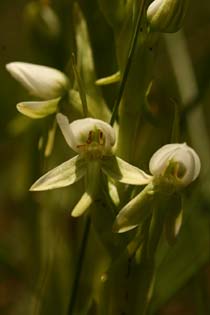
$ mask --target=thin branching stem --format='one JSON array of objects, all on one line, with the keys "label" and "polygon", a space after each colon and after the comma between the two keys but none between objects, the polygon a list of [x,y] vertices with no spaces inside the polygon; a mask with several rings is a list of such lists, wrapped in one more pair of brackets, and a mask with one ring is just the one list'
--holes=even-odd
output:
[{"label": "thin branching stem", "polygon": [[113,125],[115,121],[120,103],[125,87],[128,77],[132,62],[133,57],[135,50],[139,32],[142,20],[142,17],[144,12],[144,8],[146,1],[147,0],[143,0],[140,5],[139,12],[137,20],[135,29],[132,38],[128,54],[127,61],[123,75],[121,83],[119,88],[119,92],[116,99],[113,109],[112,114],[110,121],[110,125],[114,126]]}]

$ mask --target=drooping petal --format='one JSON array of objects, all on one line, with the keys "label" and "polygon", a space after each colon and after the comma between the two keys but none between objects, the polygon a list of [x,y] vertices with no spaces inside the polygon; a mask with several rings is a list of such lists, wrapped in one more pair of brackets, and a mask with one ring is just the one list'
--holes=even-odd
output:
[{"label": "drooping petal", "polygon": [[85,191],[81,198],[78,202],[73,209],[71,213],[71,216],[75,217],[79,217],[80,216],[89,208],[93,201],[92,196],[90,195],[86,192]]},{"label": "drooping petal", "polygon": [[55,98],[57,99],[53,99],[45,101],[37,101],[21,102],[17,104],[17,108],[20,113],[24,114],[24,115],[34,119],[39,119],[47,116],[56,112],[58,103],[60,99],[61,98]]},{"label": "drooping petal", "polygon": [[83,214],[90,206],[94,200],[100,186],[100,162],[98,161],[92,160],[87,163],[87,168],[85,176],[85,182],[86,190],[79,201],[74,208],[71,214],[73,217],[77,217]]},{"label": "drooping petal", "polygon": [[63,163],[45,174],[34,183],[30,189],[32,191],[38,191],[49,190],[53,189],[67,186],[72,184],[76,182],[84,176],[86,172],[86,161],[79,156],[76,156]]},{"label": "drooping petal", "polygon": [[117,216],[114,224],[113,229],[114,232],[123,233],[128,231],[131,230],[139,225],[150,214],[152,210],[151,206],[153,199],[153,188],[152,184],[149,184],[134,198],[129,202],[122,208]]},{"label": "drooping petal", "polygon": [[149,175],[140,169],[115,156],[111,156],[109,157],[105,157],[102,161],[102,169],[105,174],[122,183],[134,185],[145,185],[152,181],[152,176]]},{"label": "drooping petal", "polygon": [[21,62],[13,62],[6,65],[6,68],[15,79],[20,83],[33,95],[43,99],[51,99],[56,98],[60,96],[67,90],[69,85],[69,81],[65,74],[58,70],[50,67]]}]

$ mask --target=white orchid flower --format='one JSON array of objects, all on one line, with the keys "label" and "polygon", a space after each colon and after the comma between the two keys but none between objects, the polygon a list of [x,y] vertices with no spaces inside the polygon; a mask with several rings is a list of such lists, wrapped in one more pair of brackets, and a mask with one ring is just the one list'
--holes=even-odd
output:
[{"label": "white orchid flower", "polygon": [[65,74],[58,70],[50,67],[21,62],[13,62],[6,65],[6,68],[13,77],[32,95],[44,100],[39,102],[40,101],[22,102],[17,105],[17,109],[23,114],[31,118],[41,118],[56,112],[58,103],[60,99],[63,95],[68,89],[69,85],[69,81]]},{"label": "white orchid flower", "polygon": [[100,185],[100,176],[101,172],[109,176],[119,182],[134,185],[144,185],[150,182],[152,177],[148,175],[141,170],[117,157],[113,153],[113,147],[115,143],[115,133],[113,128],[107,123],[97,119],[87,118],[76,120],[69,124],[67,117],[59,113],[57,116],[57,121],[65,139],[68,144],[78,155],[60,165],[46,174],[44,175],[33,184],[30,190],[35,191],[40,191],[64,187],[73,184],[83,177],[85,176],[86,190],[72,212],[72,216],[76,217],[81,215],[84,211],[88,209],[91,204],[94,200],[97,191]]},{"label": "white orchid flower", "polygon": [[[116,232],[121,233],[128,231],[138,226],[147,216],[151,214],[153,204],[155,199],[165,198],[167,200],[173,200],[174,196],[178,194],[180,190],[188,185],[196,179],[200,172],[201,165],[199,157],[195,151],[185,143],[174,143],[165,145],[155,152],[151,158],[149,164],[149,168],[152,175],[150,183],[135,197],[122,208],[116,218],[114,229]],[[179,205],[177,211],[172,211],[177,214],[173,218],[175,223],[175,220],[180,218],[182,210]],[[177,228],[176,223],[173,227]]]},{"label": "white orchid flower", "polygon": [[188,185],[197,178],[200,172],[201,165],[200,160],[196,152],[190,147],[185,143],[180,144],[176,143],[174,144],[169,144],[165,145],[155,152],[150,160],[149,167],[150,171],[155,179],[160,178],[166,181],[169,177],[173,181],[174,185],[179,187],[183,187]]}]

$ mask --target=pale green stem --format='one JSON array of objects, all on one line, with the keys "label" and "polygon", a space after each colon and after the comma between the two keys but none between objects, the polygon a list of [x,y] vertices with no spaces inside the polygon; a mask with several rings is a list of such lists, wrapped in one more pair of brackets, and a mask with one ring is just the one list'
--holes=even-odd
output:
[{"label": "pale green stem", "polygon": [[141,4],[139,8],[139,12],[137,20],[136,25],[132,39],[129,50],[125,68],[120,86],[118,95],[116,101],[114,105],[110,122],[111,125],[113,125],[116,118],[121,99],[123,94],[128,77],[132,62],[136,46],[139,32],[142,21],[142,19],[144,11],[144,7],[146,0],[142,0]]},{"label": "pale green stem", "polygon": [[76,62],[74,54],[72,54],[72,59],[71,57],[73,71],[74,73],[78,88],[80,96],[81,102],[82,102],[84,118],[88,116],[88,108],[86,96],[85,91],[84,85],[78,71]]},{"label": "pale green stem", "polygon": [[[131,314],[138,315],[145,315],[151,299],[152,295],[153,287],[155,279],[155,259],[156,253],[163,228],[164,218],[164,208],[159,204],[154,208],[152,217],[150,223],[147,227],[145,234],[145,238],[141,249],[140,250],[140,261],[136,263],[132,270],[131,285],[130,287],[133,292],[131,292],[132,300],[131,298],[131,303],[133,307]],[[139,279],[138,280],[133,281],[133,279]],[[132,283],[134,284],[132,288]],[[134,295],[134,300],[132,299]]]}]

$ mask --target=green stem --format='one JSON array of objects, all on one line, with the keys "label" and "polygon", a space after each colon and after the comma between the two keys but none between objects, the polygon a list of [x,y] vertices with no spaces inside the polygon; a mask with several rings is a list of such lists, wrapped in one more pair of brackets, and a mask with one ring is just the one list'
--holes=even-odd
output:
[{"label": "green stem", "polygon": [[155,276],[155,257],[162,232],[163,228],[164,216],[164,209],[158,207],[154,209],[152,217],[150,223],[147,227],[145,234],[145,240],[142,246],[140,257],[140,261],[134,267],[134,271],[131,280],[135,279],[139,279],[137,286],[138,287],[134,287],[135,299],[137,299],[133,303],[135,306],[132,314],[145,315],[147,312],[149,304],[151,299],[153,287]]},{"label": "green stem", "polygon": [[90,217],[88,216],[85,223],[84,231],[80,249],[79,251],[79,255],[77,263],[76,268],[75,276],[73,284],[72,292],[69,305],[68,311],[68,315],[73,315],[76,302],[77,295],[79,284],[81,274],[83,266],[84,258],[87,245],[91,222]]},{"label": "green stem", "polygon": [[140,31],[141,22],[144,10],[144,5],[145,7],[146,0],[143,0],[140,5],[139,12],[136,25],[132,39],[130,47],[128,54],[127,62],[125,68],[120,86],[118,95],[116,101],[114,105],[110,122],[110,125],[113,125],[117,115],[118,110],[120,103],[124,90],[128,77],[129,72],[131,67],[133,57],[135,50],[138,37],[139,29]]},{"label": "green stem", "polygon": [[84,86],[81,78],[78,71],[76,62],[75,57],[75,56],[72,52],[71,62],[72,60],[72,66],[75,77],[78,87],[79,93],[83,108],[83,112],[85,118],[86,117],[88,116],[88,108],[86,96]]}]

